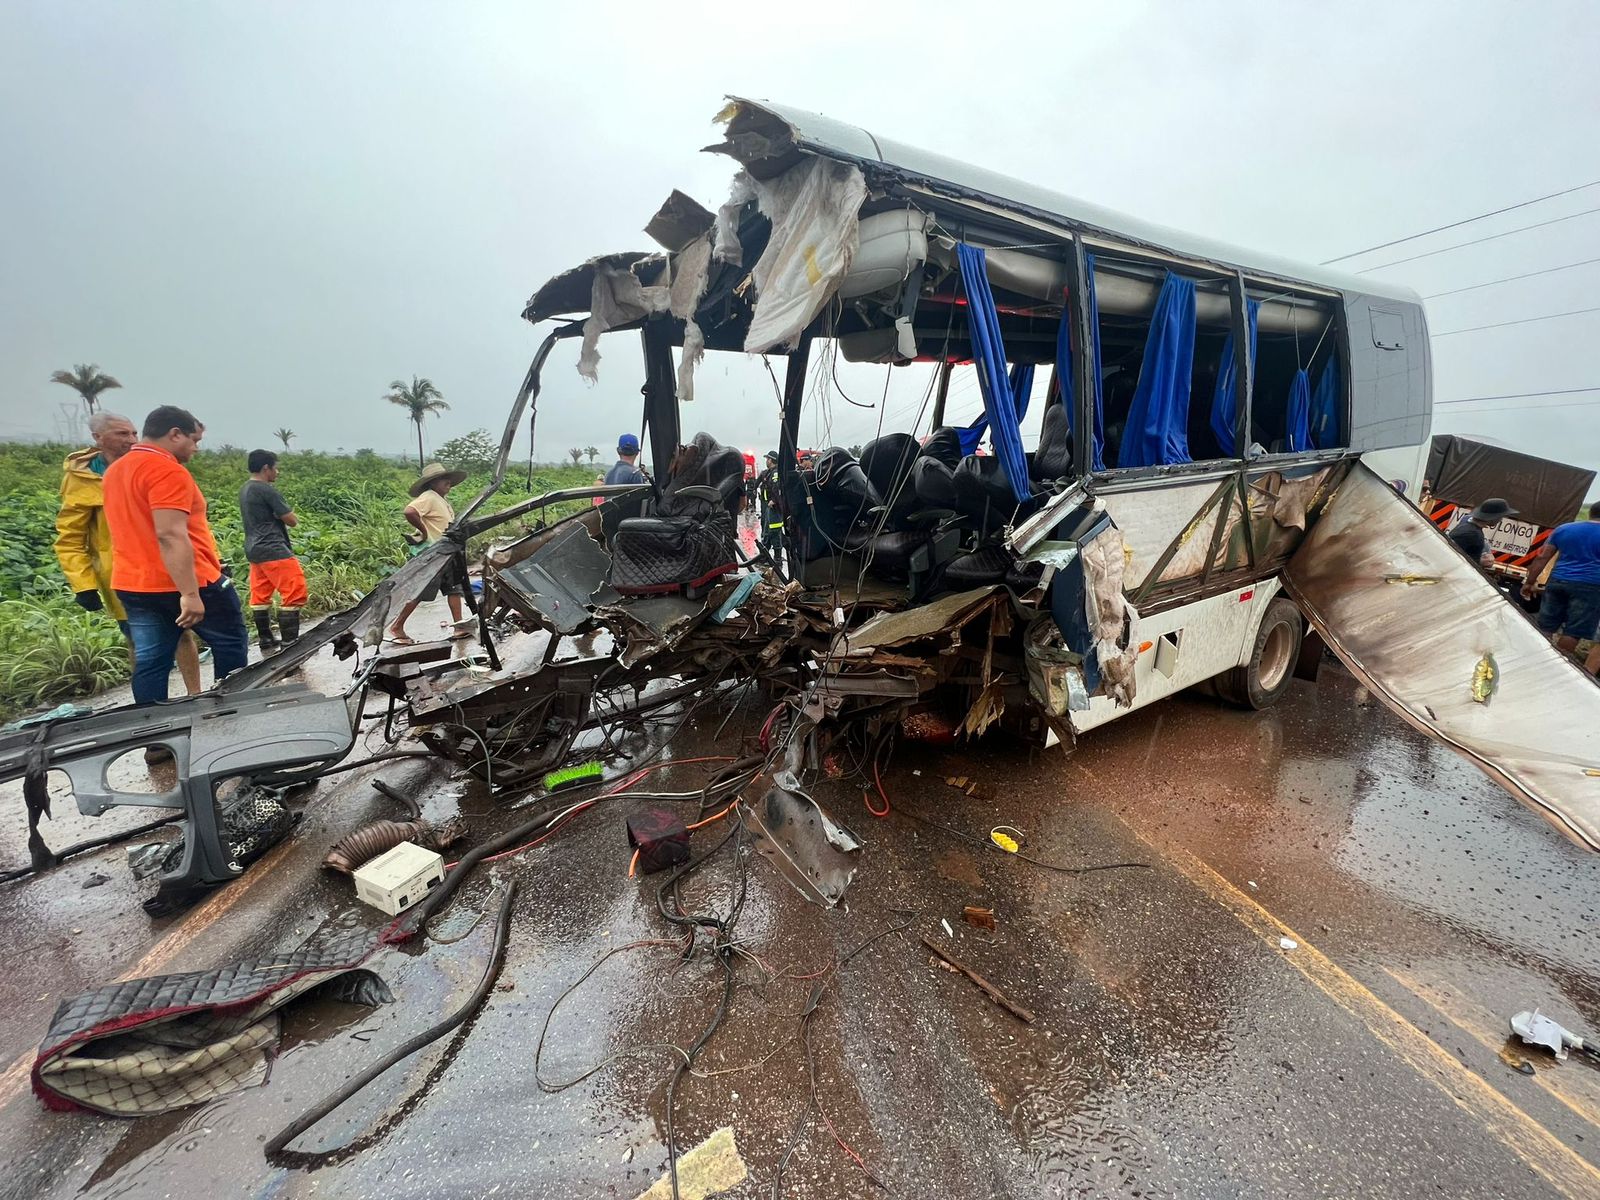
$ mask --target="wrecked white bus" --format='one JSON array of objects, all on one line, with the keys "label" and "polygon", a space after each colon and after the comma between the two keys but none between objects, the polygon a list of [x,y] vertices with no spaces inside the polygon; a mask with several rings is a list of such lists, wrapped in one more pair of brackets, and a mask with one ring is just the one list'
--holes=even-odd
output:
[{"label": "wrecked white bus", "polygon": [[[787,511],[784,538],[797,596],[825,618],[811,682],[831,695],[863,693],[912,701],[957,684],[969,733],[997,720],[1050,743],[1202,682],[1239,703],[1263,707],[1282,695],[1300,658],[1303,618],[1279,590],[1280,570],[1359,457],[1393,449],[1415,463],[1429,432],[1431,380],[1425,314],[1411,291],[1214,244],[890,141],[816,114],[737,99],[725,109],[726,140],[713,148],[741,164],[728,202],[715,214],[676,192],[646,227],[662,249],[594,258],[541,286],[523,313],[532,323],[567,318],[546,339],[582,338],[581,372],[593,374],[601,335],[642,337],[646,365],[642,429],[658,469],[657,494],[610,502],[616,513],[591,519],[613,559],[606,582],[636,594],[693,590],[735,563],[727,547],[694,557],[674,494],[696,364],[706,351],[784,357],[779,463]],[[871,440],[857,456],[829,447],[804,471],[795,460],[800,420],[820,353],[854,362],[939,364],[915,422]],[[954,428],[944,418],[952,371],[976,369],[985,409],[977,422]],[[547,542],[541,534],[490,556],[495,575]],[[1033,372],[1049,373],[1047,399],[1029,406]],[[684,473],[715,488],[719,468]]]},{"label": "wrecked white bus", "polygon": [[[1600,689],[1537,631],[1397,488],[1414,495],[1430,425],[1431,378],[1425,314],[1410,292],[1213,244],[944,159],[810,113],[734,100],[717,150],[740,163],[729,200],[716,213],[675,192],[646,227],[661,249],[595,257],[539,287],[522,315],[547,330],[509,412],[492,479],[443,535],[355,605],[199,697],[44,722],[0,737],[0,781],[24,778],[34,870],[57,861],[38,831],[50,805],[46,773],[65,770],[84,814],[132,804],[181,810],[186,838],[162,871],[154,912],[237,876],[290,825],[236,832],[218,815],[217,786],[230,779],[276,788],[313,778],[349,754],[368,689],[387,695],[386,737],[399,710],[429,750],[480,776],[492,795],[522,795],[598,752],[626,760],[610,733],[713,690],[757,685],[771,707],[739,781],[763,774],[773,786],[747,809],[810,896],[831,903],[849,879],[852,836],[822,815],[801,789],[842,759],[877,770],[900,736],[974,736],[997,724],[1037,744],[1063,741],[1191,685],[1258,708],[1279,699],[1297,670],[1307,620],[1353,673],[1399,716],[1468,758],[1577,844],[1600,849]],[[490,511],[524,421],[535,423],[543,370],[556,344],[580,340],[579,369],[593,376],[602,338],[639,338],[645,362],[641,429],[656,476],[640,485],[567,489]],[[745,457],[706,429],[685,436],[696,369],[705,352],[784,358],[774,397],[781,418],[782,566],[742,551],[734,527],[745,498]],[[799,463],[800,418],[833,353],[891,371],[932,363],[916,417],[852,452],[834,445]],[[477,658],[454,654],[450,642],[361,656],[359,641],[377,645],[390,611],[426,595],[444,571],[466,572],[473,540],[533,516],[539,524],[484,553]],[[174,752],[179,780],[162,795],[119,790],[106,773],[115,758],[155,744]],[[326,647],[358,664],[344,696],[325,696],[292,676]],[[946,420],[953,371],[977,371],[984,413],[961,426]],[[603,501],[547,522],[564,501]]]}]

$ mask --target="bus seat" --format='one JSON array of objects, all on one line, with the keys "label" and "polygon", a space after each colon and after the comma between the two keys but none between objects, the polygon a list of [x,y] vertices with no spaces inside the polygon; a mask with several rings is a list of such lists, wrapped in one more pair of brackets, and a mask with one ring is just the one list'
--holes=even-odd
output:
[{"label": "bus seat", "polygon": [[611,585],[626,596],[692,591],[706,586],[737,566],[734,516],[742,500],[744,458],[737,449],[723,446],[708,434],[699,433],[674,456],[666,483],[660,486],[658,497],[647,505],[645,515],[620,520],[611,541]]}]

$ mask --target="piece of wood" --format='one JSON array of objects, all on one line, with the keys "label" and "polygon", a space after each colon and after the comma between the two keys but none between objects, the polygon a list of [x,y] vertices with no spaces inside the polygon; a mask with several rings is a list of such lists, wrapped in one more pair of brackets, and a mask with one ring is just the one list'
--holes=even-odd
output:
[{"label": "piece of wood", "polygon": [[963,974],[995,1002],[1026,1023],[1033,1023],[1035,1016],[1030,1010],[1009,999],[1005,994],[979,974],[963,963],[925,934],[921,940],[926,947],[938,957]]},{"label": "piece of wood", "polygon": [[993,931],[996,927],[995,913],[993,909],[970,905],[964,907],[963,914],[964,920],[970,925],[987,929]]}]

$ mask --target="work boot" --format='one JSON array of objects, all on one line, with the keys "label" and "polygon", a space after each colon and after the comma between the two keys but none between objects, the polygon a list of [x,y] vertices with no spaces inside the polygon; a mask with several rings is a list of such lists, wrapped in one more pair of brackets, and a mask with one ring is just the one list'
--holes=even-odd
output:
[{"label": "work boot", "polygon": [[275,649],[281,644],[272,627],[270,610],[263,608],[254,610],[254,619],[258,634],[258,645],[264,651],[270,649]]},{"label": "work boot", "polygon": [[300,635],[300,610],[280,609],[278,623],[283,644],[287,645],[298,639]]}]

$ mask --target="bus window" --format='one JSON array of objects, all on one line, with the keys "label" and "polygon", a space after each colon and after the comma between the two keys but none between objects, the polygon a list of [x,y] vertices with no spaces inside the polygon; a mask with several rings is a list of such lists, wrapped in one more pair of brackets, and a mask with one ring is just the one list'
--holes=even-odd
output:
[{"label": "bus window", "polygon": [[[1211,408],[1231,323],[1231,306],[1225,282],[1097,256],[1095,280],[1101,350],[1106,466],[1112,468],[1170,465],[1229,457],[1211,430]],[[1150,340],[1158,308],[1163,316]],[[1147,387],[1141,400],[1140,381],[1148,375]],[[1130,418],[1142,427],[1130,431]]]},{"label": "bus window", "polygon": [[1258,345],[1251,411],[1251,440],[1264,454],[1296,453],[1346,446],[1344,383],[1340,374],[1337,328],[1329,307],[1322,302],[1283,297],[1281,293],[1263,298],[1258,327]]}]

